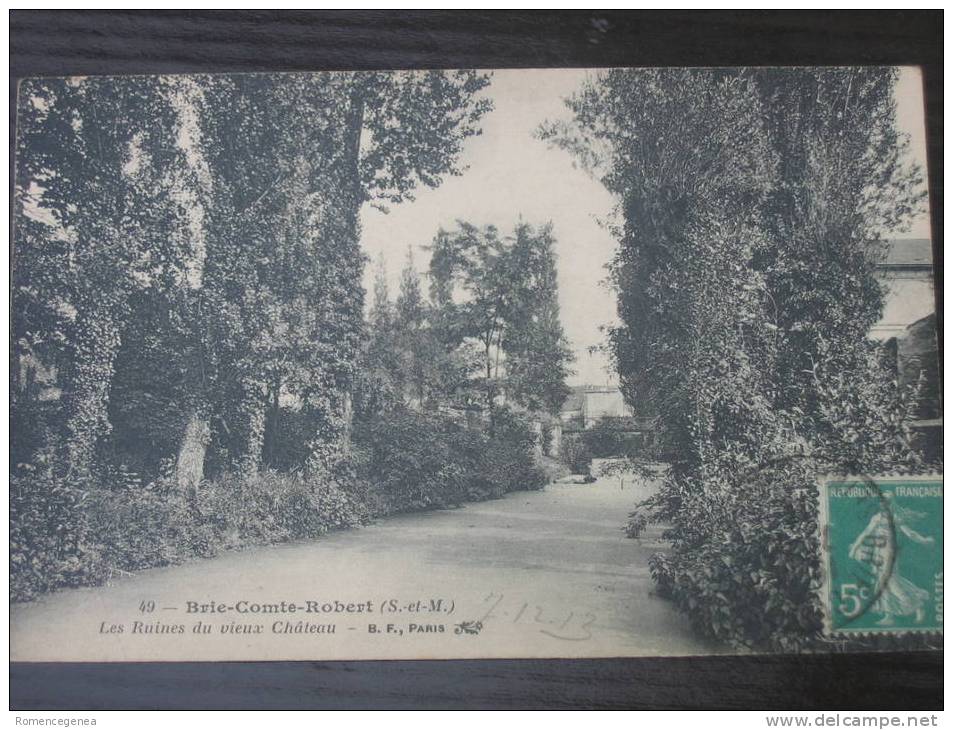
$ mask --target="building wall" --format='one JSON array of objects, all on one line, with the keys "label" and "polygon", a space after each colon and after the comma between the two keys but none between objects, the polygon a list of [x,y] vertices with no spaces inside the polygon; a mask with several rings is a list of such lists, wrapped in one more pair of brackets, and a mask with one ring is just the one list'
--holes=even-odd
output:
[{"label": "building wall", "polygon": [[935,312],[935,303],[932,270],[926,269],[920,269],[911,271],[887,271],[881,273],[880,280],[887,288],[883,318],[871,329],[871,338],[885,340],[902,335],[909,325]]},{"label": "building wall", "polygon": [[898,372],[901,382],[906,384],[919,383],[918,403],[913,424],[915,446],[928,464],[942,464],[942,414],[936,315],[932,314],[907,327],[903,335],[896,339]]},{"label": "building wall", "polygon": [[633,411],[625,402],[620,389],[601,389],[586,392],[583,411],[585,427],[590,428],[601,418],[606,416],[615,417],[633,416]]},{"label": "building wall", "polygon": [[564,423],[574,420],[572,419],[583,418],[583,409],[571,409],[569,410],[564,410],[560,412],[560,417]]}]

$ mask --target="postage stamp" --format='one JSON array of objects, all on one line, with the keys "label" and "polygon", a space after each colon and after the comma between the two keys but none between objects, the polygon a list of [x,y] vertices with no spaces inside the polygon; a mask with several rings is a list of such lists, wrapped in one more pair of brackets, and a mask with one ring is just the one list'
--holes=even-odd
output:
[{"label": "postage stamp", "polygon": [[942,476],[906,476],[902,477],[854,477],[825,479],[820,486],[821,532],[825,580],[821,590],[826,615],[827,634],[871,633],[941,632],[943,611]]}]

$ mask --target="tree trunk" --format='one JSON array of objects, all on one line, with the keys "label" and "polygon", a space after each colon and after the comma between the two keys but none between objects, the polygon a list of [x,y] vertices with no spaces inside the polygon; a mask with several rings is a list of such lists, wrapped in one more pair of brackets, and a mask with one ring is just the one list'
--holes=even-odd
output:
[{"label": "tree trunk", "polygon": [[240,429],[239,452],[234,456],[233,467],[238,473],[244,476],[251,476],[257,473],[261,467],[264,443],[267,402],[263,389],[257,382],[251,380],[242,388],[242,402],[240,410]]},{"label": "tree trunk", "polygon": [[204,467],[206,452],[211,436],[211,431],[208,418],[197,409],[190,415],[180,444],[176,465],[176,479],[179,489],[186,494],[194,493],[198,485],[204,477]]},{"label": "tree trunk", "polygon": [[314,435],[308,447],[308,457],[305,464],[306,471],[314,473],[334,473],[349,454],[350,446],[349,436],[351,415],[349,394],[344,393],[343,397],[331,399],[327,404],[327,409],[322,415],[321,426]]},{"label": "tree trunk", "polygon": [[65,459],[62,467],[69,475],[87,475],[93,468],[97,443],[111,431],[107,410],[109,393],[114,373],[114,366],[121,342],[121,334],[108,301],[100,300],[77,316],[71,368],[64,384],[66,421]]},{"label": "tree trunk", "polygon": [[490,436],[495,435],[494,393],[494,389],[492,381],[492,372],[491,341],[490,336],[485,341],[486,380],[486,401],[488,424],[488,431]]},{"label": "tree trunk", "polygon": [[[358,74],[349,84],[347,109],[344,116],[343,163],[337,172],[340,176],[346,240],[340,241],[339,245],[350,248],[359,256],[360,213],[365,193],[361,185],[360,164],[361,140],[363,131],[365,107],[364,95],[367,90]],[[328,414],[328,421],[335,425],[323,434],[317,434],[309,447],[309,456],[306,462],[306,469],[333,469],[350,451],[352,412],[352,399],[348,386],[342,386],[330,398],[332,412]]]},{"label": "tree trunk", "polygon": [[267,466],[277,467],[279,446],[281,437],[280,430],[281,413],[280,404],[281,382],[280,376],[275,376],[269,390],[268,398],[269,402],[265,425],[263,452],[263,461]]}]

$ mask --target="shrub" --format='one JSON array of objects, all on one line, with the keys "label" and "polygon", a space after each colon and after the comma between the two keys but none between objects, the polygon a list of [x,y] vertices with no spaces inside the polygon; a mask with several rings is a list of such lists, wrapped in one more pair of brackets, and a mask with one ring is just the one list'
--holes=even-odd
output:
[{"label": "shrub", "polygon": [[601,418],[592,428],[583,431],[580,435],[589,451],[594,458],[607,458],[629,456],[635,456],[638,448],[638,440],[636,435],[623,430],[628,424],[612,417]]},{"label": "shrub", "polygon": [[591,472],[591,466],[593,455],[586,441],[581,433],[577,434],[566,434],[563,439],[562,446],[562,456],[573,474],[582,474],[589,475]]},{"label": "shrub", "polygon": [[730,644],[777,651],[792,651],[804,648],[819,634],[823,620],[816,596],[820,586],[820,573],[817,517],[817,495],[809,465],[794,460],[765,465],[747,475],[744,491],[737,489],[737,480],[723,474],[712,474],[704,481],[674,476],[660,497],[671,500],[678,493],[680,513],[676,529],[670,529],[665,536],[673,541],[673,551],[667,556],[655,556],[650,565],[661,595],[669,597],[685,612],[699,632]]},{"label": "shrub", "polygon": [[180,563],[193,557],[215,555],[219,550],[220,540],[218,535],[209,535],[205,526],[199,524],[184,496],[162,481],[142,487],[109,491],[100,489],[91,493],[88,510],[90,524],[101,542],[101,552],[105,563],[110,570],[131,571]]},{"label": "shrub", "polygon": [[547,477],[542,468],[536,464],[534,457],[536,437],[526,420],[520,414],[505,408],[496,408],[492,417],[492,431],[481,470],[484,474],[493,491],[494,496],[500,496],[511,491],[539,489],[547,483]]},{"label": "shrub", "polygon": [[635,539],[639,538],[646,528],[648,523],[648,519],[645,513],[639,510],[635,510],[630,514],[624,529],[624,531],[627,537]]},{"label": "shrub", "polygon": [[311,538],[367,522],[369,516],[457,505],[463,502],[498,497],[512,490],[542,488],[548,478],[533,461],[533,433],[519,416],[505,411],[495,415],[494,436],[461,425],[445,415],[400,409],[356,425],[354,463],[333,473],[263,471],[247,477],[227,474],[200,483],[194,491],[183,492],[169,473],[146,484],[141,476],[120,465],[101,470],[94,481],[69,481],[54,476],[54,470],[27,468],[11,479],[11,598],[24,601],[56,588],[100,583],[116,573],[180,563],[196,557],[210,557],[229,549]]},{"label": "shrub", "polygon": [[533,460],[532,455],[519,446],[499,439],[491,439],[480,469],[480,473],[486,486],[487,497],[500,497],[509,492],[523,490],[534,490],[542,488],[547,482],[546,474]]},{"label": "shrub", "polygon": [[15,477],[11,482],[11,599],[27,600],[56,588],[100,583],[116,573],[180,563],[196,557],[211,557],[223,551],[251,544],[270,544],[313,537],[366,522],[367,508],[349,487],[326,475],[281,474],[269,471],[246,477],[223,476],[201,484],[193,495],[183,494],[169,478],[162,478],[142,487],[131,480],[114,483],[114,489],[83,489],[52,478],[49,474]]},{"label": "shrub", "polygon": [[547,481],[545,474],[535,465],[532,454],[534,437],[528,426],[517,414],[501,409],[493,414],[493,436],[464,426],[445,415],[401,408],[357,424],[355,431],[355,442],[359,450],[357,473],[376,497],[378,514],[454,506],[466,502],[499,497],[510,491],[541,488]]},{"label": "shrub", "polygon": [[55,475],[50,468],[35,472],[29,471],[10,477],[10,592],[12,600],[28,600],[42,593],[64,586],[76,586],[100,580],[104,574],[104,567],[86,517],[85,507],[88,491],[77,485],[72,485]]},{"label": "shrub", "polygon": [[241,544],[270,544],[320,536],[331,530],[348,528],[366,522],[367,514],[364,505],[340,481],[329,475],[309,475],[264,471],[254,475],[242,477],[226,475],[201,485],[194,498],[194,513],[197,524],[211,526],[229,543]]},{"label": "shrub", "polygon": [[466,477],[474,472],[472,461],[484,444],[476,435],[464,433],[464,429],[446,417],[437,414],[416,412],[408,409],[399,409],[361,423],[355,429],[355,441],[360,450],[357,468],[359,477],[368,484],[369,490],[377,495],[380,513],[400,512],[455,505],[466,500],[471,487]]}]

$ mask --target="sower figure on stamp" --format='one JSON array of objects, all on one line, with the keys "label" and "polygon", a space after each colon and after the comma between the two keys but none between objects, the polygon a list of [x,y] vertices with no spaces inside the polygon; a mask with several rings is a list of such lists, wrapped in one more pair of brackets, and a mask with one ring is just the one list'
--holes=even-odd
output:
[{"label": "sower figure on stamp", "polygon": [[881,508],[872,518],[851,546],[849,554],[851,558],[863,564],[871,574],[878,593],[869,610],[882,615],[879,625],[892,625],[894,617],[914,615],[916,624],[922,623],[925,617],[924,606],[931,594],[899,574],[896,558],[897,542],[892,530],[898,530],[913,541],[924,546],[935,543],[934,537],[921,535],[907,523],[923,518],[924,514],[892,505],[892,494],[886,493]]}]

